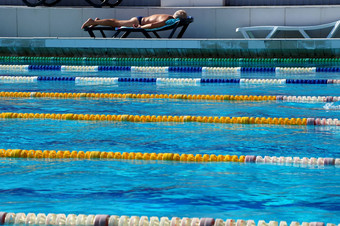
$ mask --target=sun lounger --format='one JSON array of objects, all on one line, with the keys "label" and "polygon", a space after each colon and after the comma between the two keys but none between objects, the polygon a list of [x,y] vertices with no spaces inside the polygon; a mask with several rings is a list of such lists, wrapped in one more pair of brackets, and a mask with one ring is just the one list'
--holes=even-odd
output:
[{"label": "sun lounger", "polygon": [[185,32],[189,24],[193,22],[193,17],[189,17],[186,19],[171,19],[167,21],[165,26],[159,28],[149,29],[136,28],[128,27],[112,28],[114,27],[105,26],[85,27],[83,31],[87,31],[91,37],[95,38],[96,37],[94,33],[94,31],[99,31],[104,39],[105,38],[108,37],[107,36],[104,31],[115,31],[115,32],[112,37],[115,38],[119,37],[119,33],[123,33],[120,37],[120,38],[124,38],[128,37],[131,33],[137,33],[135,32],[141,33],[147,38],[151,38],[150,34],[148,33],[153,33],[157,38],[161,38],[158,33],[158,32],[162,31],[171,30],[171,32],[168,38],[172,38],[174,35],[177,29],[178,28],[182,27],[182,28],[179,33],[178,32],[177,38],[181,38]]},{"label": "sun lounger", "polygon": [[312,38],[305,32],[307,31],[318,30],[323,29],[330,28],[331,30],[327,36],[326,38],[331,38],[335,37],[336,33],[338,30],[340,26],[340,20],[334,22],[325,24],[310,26],[259,26],[245,27],[241,27],[236,29],[236,32],[241,32],[244,37],[244,38],[248,39],[255,38],[254,34],[252,33],[255,31],[269,31],[269,33],[266,37],[266,39],[276,38],[274,37],[281,31],[296,31],[300,33],[304,38]]}]

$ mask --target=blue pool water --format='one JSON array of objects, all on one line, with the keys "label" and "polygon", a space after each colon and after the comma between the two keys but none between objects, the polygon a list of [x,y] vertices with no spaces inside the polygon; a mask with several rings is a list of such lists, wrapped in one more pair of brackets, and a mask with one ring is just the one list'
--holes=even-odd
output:
[{"label": "blue pool water", "polygon": [[314,127],[310,128],[293,126],[289,127],[275,126],[240,125],[185,123],[187,124],[153,123],[138,123],[118,122],[114,123],[104,122],[62,121],[44,120],[43,122],[35,120],[2,120],[0,124],[8,129],[1,131],[2,148],[15,148],[41,150],[111,151],[120,152],[150,152],[163,153],[212,154],[255,155],[313,157],[338,157],[340,146],[340,129],[335,127]]},{"label": "blue pool water", "polygon": [[191,164],[174,162],[112,161],[45,161],[1,160],[1,180],[6,181],[1,187],[2,196],[0,206],[2,210],[18,212],[45,212],[84,214],[98,214],[105,213],[121,215],[153,216],[204,217],[263,220],[279,220],[306,222],[318,221],[339,222],[339,169],[333,167],[329,168],[291,167],[272,165],[220,163]]},{"label": "blue pool water", "polygon": [[[275,165],[262,164],[214,163],[188,163],[157,161],[136,161],[40,160],[0,159],[0,180],[5,182],[0,185],[0,210],[8,212],[99,214],[194,217],[205,217],[241,219],[311,222],[318,221],[336,224],[340,222],[340,170],[334,166]],[[212,154],[315,157],[340,157],[340,128],[335,126],[299,126],[243,125],[196,123],[148,123],[35,120],[10,119],[0,121],[0,148],[9,149],[100,151]],[[325,103],[189,101],[162,99],[68,99],[0,98],[0,112],[48,113],[168,115],[282,117],[340,118],[340,109],[325,109]],[[37,82],[33,83],[0,83],[1,91],[46,92],[96,92],[119,93],[181,94],[280,95],[323,96],[340,96],[340,85],[332,84],[202,84],[194,86],[172,85],[160,85],[144,83],[94,84],[79,85],[73,82]],[[65,76],[156,77],[198,77],[203,75],[196,73],[154,74],[122,72],[112,73],[71,73],[45,72],[6,73],[12,75]],[[277,78],[340,79],[340,73],[293,74],[281,75],[259,73],[240,74],[237,78]],[[236,75],[217,75],[229,77]]]}]

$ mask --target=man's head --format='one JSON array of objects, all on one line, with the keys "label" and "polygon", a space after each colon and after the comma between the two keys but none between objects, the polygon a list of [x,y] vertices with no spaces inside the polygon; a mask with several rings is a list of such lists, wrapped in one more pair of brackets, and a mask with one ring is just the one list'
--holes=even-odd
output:
[{"label": "man's head", "polygon": [[175,12],[173,16],[176,20],[178,18],[181,19],[186,19],[187,17],[187,13],[183,10],[179,10]]}]

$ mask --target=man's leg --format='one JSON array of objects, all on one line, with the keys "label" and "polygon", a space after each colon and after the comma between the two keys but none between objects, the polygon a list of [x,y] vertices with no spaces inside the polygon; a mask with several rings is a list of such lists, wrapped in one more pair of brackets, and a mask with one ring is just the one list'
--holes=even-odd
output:
[{"label": "man's leg", "polygon": [[138,25],[138,19],[135,17],[134,17],[129,20],[125,20],[109,19],[98,19],[94,20],[90,18],[83,24],[81,28],[83,29],[84,27],[91,26],[101,25],[104,26],[118,27],[123,26],[133,27],[133,25]]}]

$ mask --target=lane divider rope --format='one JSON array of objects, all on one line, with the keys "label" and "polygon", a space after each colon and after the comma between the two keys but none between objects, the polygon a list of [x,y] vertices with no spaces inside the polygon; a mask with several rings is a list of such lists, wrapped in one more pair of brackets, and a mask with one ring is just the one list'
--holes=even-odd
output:
[{"label": "lane divider rope", "polygon": [[251,163],[276,164],[293,164],[316,165],[340,165],[340,158],[332,158],[326,157],[327,158],[288,157],[267,156],[243,155],[226,155],[204,154],[195,154],[161,153],[122,152],[111,152],[89,151],[85,152],[83,151],[39,150],[6,149],[0,149],[0,157],[5,158],[53,159],[110,159],[139,160],[155,160],[170,161],[193,162],[228,162]]},{"label": "lane divider rope", "polygon": [[196,78],[138,78],[98,77],[56,77],[34,76],[0,76],[0,82],[27,82],[46,81],[72,81],[78,84],[85,84],[100,83],[115,84],[119,82],[137,82],[154,83],[159,85],[164,84],[187,85],[192,85],[212,83],[226,83],[249,84],[340,84],[340,79],[230,79]]},{"label": "lane divider rope", "polygon": [[38,76],[0,76],[0,82],[4,82],[17,83],[24,82],[22,83],[37,82],[38,78]]},{"label": "lane divider rope", "polygon": [[109,99],[117,98],[146,99],[171,99],[194,100],[202,100],[225,101],[273,101],[296,102],[335,102],[340,101],[340,96],[285,96],[279,95],[277,96],[265,95],[207,95],[167,94],[144,94],[122,93],[124,94],[116,93],[70,93],[48,92],[5,92],[0,92],[0,97],[6,97],[29,98],[58,98],[69,99],[92,98],[111,98]]},{"label": "lane divider rope", "polygon": [[175,63],[183,62],[187,62],[191,63],[198,62],[198,63],[205,62],[235,62],[264,63],[326,63],[338,63],[340,60],[340,58],[124,58],[116,57],[118,58],[84,57],[40,57],[18,56],[0,56],[0,61],[9,62],[57,62],[70,62],[74,63],[93,62],[100,62],[104,63],[111,62],[177,62]]},{"label": "lane divider rope", "polygon": [[121,115],[77,114],[68,113],[66,114],[44,113],[22,113],[2,112],[0,115],[0,119],[42,119],[65,120],[73,120],[96,121],[118,121],[139,122],[143,123],[152,122],[178,122],[182,123],[187,122],[214,123],[241,124],[260,124],[279,125],[283,125],[326,126],[340,126],[340,120],[336,119],[328,118],[287,118],[267,117],[269,118],[261,117],[227,117],[197,116],[170,116],[162,115],[164,116],[146,115]]},{"label": "lane divider rope", "polygon": [[[0,225],[6,224],[7,225],[62,225],[69,226],[67,225],[88,226],[256,226],[255,221],[253,220],[241,220],[227,219],[224,221],[223,219],[205,218],[191,218],[185,217],[181,218],[177,217],[173,217],[170,219],[167,217],[161,217],[159,218],[154,216],[149,218],[146,216],[123,216],[100,214],[102,215],[67,214],[57,214],[51,213],[47,214],[41,213],[37,214],[33,213],[14,213],[0,212]],[[288,226],[287,222],[283,221],[278,222],[274,221],[265,222],[264,220],[258,220],[257,226],[284,226]],[[300,225],[302,226],[325,226],[325,222],[304,222]],[[291,226],[300,226],[299,222],[293,221],[288,225]],[[336,226],[336,224],[331,223],[327,223],[326,226]]]},{"label": "lane divider rope", "polygon": [[160,73],[177,72],[197,72],[220,73],[229,73],[252,72],[271,72],[283,74],[288,73],[305,73],[328,72],[340,72],[340,67],[335,68],[309,67],[196,67],[188,66],[190,67],[176,66],[133,66],[85,66],[63,65],[0,65],[0,70],[28,71],[57,71],[80,72],[87,72],[110,71],[121,71],[144,72]]}]

